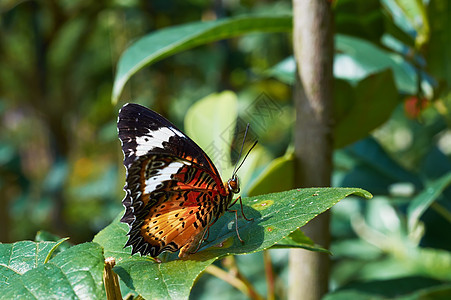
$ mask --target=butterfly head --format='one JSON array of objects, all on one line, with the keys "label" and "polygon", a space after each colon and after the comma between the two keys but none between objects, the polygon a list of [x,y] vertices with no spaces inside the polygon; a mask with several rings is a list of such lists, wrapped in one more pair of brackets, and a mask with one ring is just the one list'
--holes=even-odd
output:
[{"label": "butterfly head", "polygon": [[239,180],[236,174],[246,159],[250,152],[255,146],[257,143],[257,141],[255,141],[251,148],[250,148],[239,166],[238,164],[240,160],[246,137],[250,124],[247,124],[246,130],[244,136],[242,145],[240,151],[232,176],[228,181],[227,184],[228,190],[236,194],[240,192]]},{"label": "butterfly head", "polygon": [[227,184],[229,191],[234,192],[232,193],[236,194],[240,192],[239,182],[238,178],[236,174],[235,174],[228,180]]}]

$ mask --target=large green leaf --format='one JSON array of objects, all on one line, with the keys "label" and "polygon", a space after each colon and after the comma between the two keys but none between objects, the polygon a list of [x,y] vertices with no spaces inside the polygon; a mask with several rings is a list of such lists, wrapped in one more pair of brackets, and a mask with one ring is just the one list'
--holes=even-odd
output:
[{"label": "large green leaf", "polygon": [[[115,270],[128,286],[146,298],[160,298],[179,299],[188,298],[190,290],[196,278],[206,267],[217,259],[226,255],[251,253],[267,249],[279,242],[284,243],[283,239],[296,229],[302,226],[319,214],[330,208],[340,200],[352,194],[370,198],[372,194],[357,188],[311,188],[307,189],[297,189],[279,193],[243,198],[244,212],[248,218],[254,218],[253,222],[240,218],[238,222],[239,234],[244,241],[242,245],[237,238],[235,230],[235,218],[233,213],[227,213],[212,226],[209,237],[198,252],[183,259],[177,259],[176,254],[168,253],[160,256],[162,263],[157,263],[149,258],[136,256],[130,257],[130,247],[122,249],[127,239],[126,234],[129,228],[124,224],[119,224],[119,219],[117,219],[97,235],[93,240],[104,247],[106,256],[116,257],[117,263]],[[240,210],[239,203],[232,208]]]},{"label": "large green leaf", "polygon": [[256,31],[273,32],[284,32],[291,31],[292,27],[292,16],[247,16],[207,22],[198,22],[171,27],[153,32],[141,38],[129,47],[122,55],[118,63],[117,71],[114,83],[112,98],[113,103],[116,103],[126,83],[131,76],[143,67],[176,53],[204,44]]},{"label": "large green leaf", "polygon": [[51,255],[64,239],[59,242],[42,242],[22,241],[11,244],[0,244],[0,289],[7,287],[10,283],[10,278],[16,275],[22,275],[28,271],[44,264],[49,259]]},{"label": "large green leaf", "polygon": [[[339,110],[343,104],[346,108],[341,109],[344,113],[340,116],[336,116],[335,139],[335,147],[340,148],[359,140],[369,135],[370,131],[381,125],[390,118],[391,114],[398,104],[398,96],[396,88],[394,84],[392,73],[389,69],[385,71],[371,75],[358,83],[354,90],[354,99],[353,103],[338,102],[336,106]],[[346,98],[352,99],[350,96]]]},{"label": "large green leaf", "polygon": [[[1,260],[9,259],[18,262],[5,266],[3,262],[0,269],[2,281],[1,284],[1,295],[2,299],[48,299],[52,298],[65,299],[104,299],[105,297],[102,280],[104,261],[102,249],[98,244],[92,243],[87,243],[75,246],[58,254],[47,263],[42,263],[45,252],[50,253],[50,249],[57,243],[51,242],[45,242],[45,250],[39,251],[39,246],[43,243],[23,242],[12,244],[4,244],[0,246],[5,255],[0,255]],[[39,260],[39,263],[24,263],[22,267],[20,261],[28,261],[31,259]]]},{"label": "large green leaf", "polygon": [[[189,136],[206,152],[217,168],[224,180],[231,176],[234,168],[231,162],[232,153],[230,145],[234,144],[234,138],[244,138],[244,131],[238,132],[237,120],[238,116],[237,107],[238,106],[236,93],[229,91],[210,95],[198,101],[190,107],[185,117],[185,132]],[[249,154],[245,162],[241,167],[239,172],[240,186],[247,187],[252,175],[257,167],[266,161],[268,155],[264,148],[257,145]],[[287,186],[283,185],[285,188],[277,191],[292,189],[293,185]],[[266,192],[273,192],[276,190],[269,190]],[[245,137],[248,142],[250,137]],[[240,144],[243,141],[239,140]]]},{"label": "large green leaf", "polygon": [[215,165],[223,175],[231,174],[232,168],[230,161],[231,154],[230,147],[235,131],[237,116],[237,95],[229,90],[224,92],[210,95],[198,101],[190,107],[185,117],[185,126],[186,134],[192,138],[207,154],[211,158]]}]

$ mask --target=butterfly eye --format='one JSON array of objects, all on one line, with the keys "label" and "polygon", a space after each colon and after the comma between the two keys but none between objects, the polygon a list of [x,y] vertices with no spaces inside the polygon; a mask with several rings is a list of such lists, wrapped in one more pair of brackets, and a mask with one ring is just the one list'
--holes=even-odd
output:
[{"label": "butterfly eye", "polygon": [[235,194],[240,192],[239,181],[238,183],[238,178],[235,174],[231,179],[228,180],[228,185],[230,190]]}]

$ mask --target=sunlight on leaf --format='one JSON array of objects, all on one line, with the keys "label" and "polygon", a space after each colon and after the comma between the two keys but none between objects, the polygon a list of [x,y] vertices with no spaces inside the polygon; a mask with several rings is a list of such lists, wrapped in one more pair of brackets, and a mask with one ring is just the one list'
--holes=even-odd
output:
[{"label": "sunlight on leaf", "polygon": [[[159,264],[150,258],[137,255],[131,256],[130,247],[123,248],[127,239],[128,226],[119,222],[119,217],[96,236],[93,240],[104,247],[106,256],[112,256],[116,258],[117,264],[114,269],[129,288],[133,289],[146,298],[188,298],[189,292],[197,276],[210,264],[219,258],[229,255],[253,253],[270,248],[287,237],[294,231],[344,198],[353,194],[367,198],[371,197],[370,193],[357,188],[311,188],[307,189],[299,189],[278,193],[243,198],[244,212],[246,216],[255,220],[249,221],[240,218],[238,222],[239,231],[244,243],[240,243],[236,236],[234,214],[228,212],[211,227],[209,239],[202,246],[198,252],[183,259],[178,259],[175,253],[164,253],[159,257],[163,262]],[[239,209],[239,203],[232,208]]]},{"label": "sunlight on leaf", "polygon": [[[56,296],[61,299],[79,298],[88,299],[104,298],[105,294],[102,283],[102,278],[104,259],[101,247],[97,244],[93,243],[84,243],[70,248],[58,254],[46,263],[40,263],[31,265],[26,268],[19,267],[14,263],[10,265],[10,269],[20,270],[20,272],[8,272],[3,263],[0,263],[0,277],[4,279],[0,284],[2,292],[1,297],[5,299],[48,299]],[[53,247],[49,247],[56,242],[46,242],[49,244],[45,246],[46,251],[40,251],[38,257],[34,257],[35,251],[30,243],[27,248],[17,243],[14,244],[20,252],[16,258],[22,262],[27,258],[38,259],[43,257],[42,252],[47,252],[46,256]],[[7,249],[10,244],[5,244],[0,247],[2,252]],[[0,255],[2,259],[6,256]],[[34,243],[37,245],[43,243]]]}]

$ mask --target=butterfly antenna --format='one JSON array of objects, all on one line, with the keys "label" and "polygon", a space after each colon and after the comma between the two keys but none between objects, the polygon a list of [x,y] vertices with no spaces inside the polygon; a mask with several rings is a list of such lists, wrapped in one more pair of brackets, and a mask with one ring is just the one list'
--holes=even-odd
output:
[{"label": "butterfly antenna", "polygon": [[246,129],[243,140],[239,155],[238,159],[233,172],[232,174],[235,175],[238,171],[239,169],[242,165],[252,149],[253,149],[258,142],[259,141],[255,141],[251,148],[248,151],[240,165],[238,166],[239,161],[241,157],[242,151],[244,147],[245,140],[247,135],[250,124],[248,123],[246,127]]},{"label": "butterfly antenna", "polygon": [[256,145],[258,142],[259,141],[255,141],[251,148],[248,151],[241,163],[236,170],[236,173],[239,169],[243,164],[250,152]]}]

